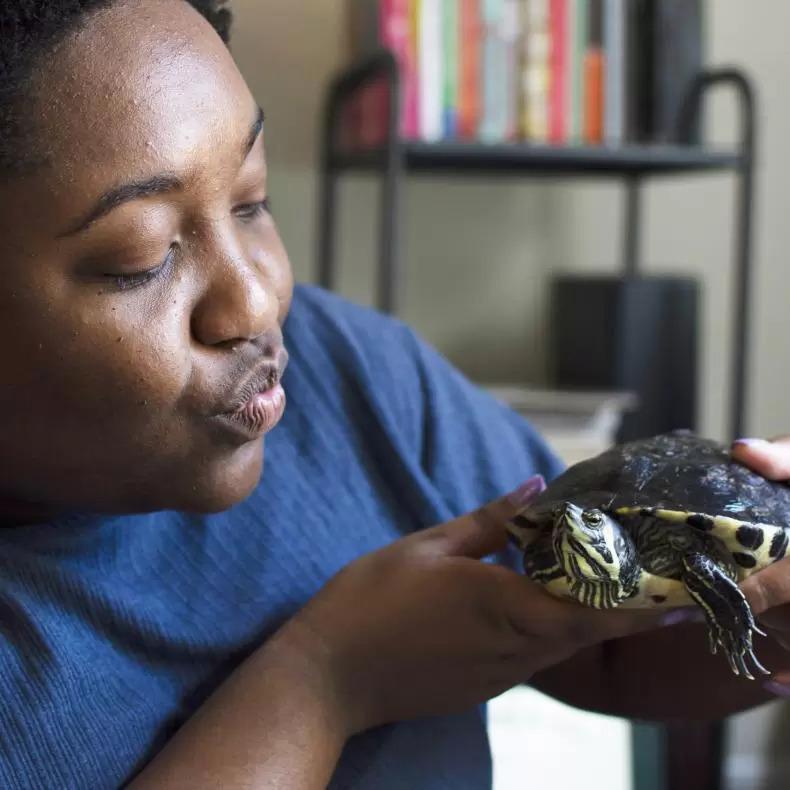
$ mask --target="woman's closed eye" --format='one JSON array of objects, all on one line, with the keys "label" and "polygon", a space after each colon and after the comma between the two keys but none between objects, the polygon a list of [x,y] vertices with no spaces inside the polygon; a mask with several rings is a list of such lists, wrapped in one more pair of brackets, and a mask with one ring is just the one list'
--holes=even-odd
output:
[{"label": "woman's closed eye", "polygon": [[109,273],[104,276],[113,283],[117,289],[122,291],[129,290],[143,286],[169,271],[174,263],[178,248],[178,244],[172,244],[170,248],[167,256],[163,262],[157,266],[146,270],[125,274]]},{"label": "woman's closed eye", "polygon": [[[126,291],[141,287],[167,273],[172,267],[179,248],[178,244],[172,244],[165,260],[157,266],[142,271],[125,274],[111,273],[104,274],[105,278],[111,280],[118,290]],[[271,205],[269,197],[257,202],[243,205],[234,210],[234,215],[245,222],[250,222],[263,215],[271,213]]]},{"label": "woman's closed eye", "polygon": [[254,203],[243,205],[238,208],[234,211],[234,215],[244,220],[252,220],[262,215],[271,213],[271,205],[270,198],[267,197],[260,201]]}]

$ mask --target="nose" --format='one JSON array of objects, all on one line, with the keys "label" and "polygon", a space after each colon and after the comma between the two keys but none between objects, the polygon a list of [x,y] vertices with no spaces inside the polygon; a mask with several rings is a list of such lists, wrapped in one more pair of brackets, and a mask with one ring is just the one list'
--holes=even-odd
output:
[{"label": "nose", "polygon": [[227,248],[214,252],[216,264],[211,265],[205,290],[192,312],[192,333],[194,338],[203,345],[214,346],[254,340],[277,325],[279,309],[277,292],[270,274],[265,267],[248,257],[241,248]]}]

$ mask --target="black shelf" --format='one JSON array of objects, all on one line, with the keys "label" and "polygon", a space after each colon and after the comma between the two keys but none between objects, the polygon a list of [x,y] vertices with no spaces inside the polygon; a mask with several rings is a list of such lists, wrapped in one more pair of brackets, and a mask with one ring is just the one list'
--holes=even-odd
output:
[{"label": "black shelf", "polygon": [[[698,146],[664,145],[631,145],[622,147],[590,146],[566,147],[520,143],[490,144],[471,142],[436,142],[397,141],[404,170],[416,174],[471,175],[475,174],[569,176],[610,176],[614,177],[693,173],[709,171],[730,171],[741,166],[741,152]],[[362,171],[379,172],[386,166],[388,151],[383,149],[352,153],[336,152],[332,154],[331,166],[338,171]]]},{"label": "black shelf", "polygon": [[[646,178],[673,175],[730,172],[735,178],[736,205],[733,250],[735,259],[732,370],[733,385],[730,427],[733,438],[744,433],[749,365],[749,342],[752,282],[752,240],[756,120],[754,87],[740,70],[730,68],[702,72],[692,85],[682,107],[674,137],[675,144],[578,147],[551,146],[522,143],[488,144],[473,142],[416,142],[399,138],[401,76],[396,58],[385,49],[343,72],[332,82],[326,100],[320,158],[319,221],[317,244],[318,282],[331,290],[337,281],[336,224],[339,203],[338,182],[343,175],[356,172],[377,175],[381,186],[377,306],[386,312],[397,313],[402,290],[403,268],[399,240],[402,187],[405,176],[433,175],[467,177],[494,175],[499,177],[612,178],[625,186],[625,218],[622,242],[622,266],[625,276],[638,276],[641,268],[642,186]],[[385,81],[390,98],[385,141],[379,150],[350,152],[341,145],[342,114],[359,89],[376,81]],[[738,144],[730,150],[690,144],[707,95],[720,85],[734,90],[739,107],[740,125]]]}]

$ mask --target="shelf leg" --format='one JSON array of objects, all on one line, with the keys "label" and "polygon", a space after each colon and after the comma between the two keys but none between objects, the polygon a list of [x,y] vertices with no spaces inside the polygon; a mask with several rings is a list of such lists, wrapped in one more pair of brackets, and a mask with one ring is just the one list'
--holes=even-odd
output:
[{"label": "shelf leg", "polygon": [[753,212],[754,204],[754,168],[752,144],[750,143],[745,152],[739,178],[737,202],[736,282],[735,287],[736,313],[734,347],[733,374],[735,385],[733,396],[731,423],[732,438],[742,437],[746,430],[745,424],[747,409],[747,390],[749,378],[749,360],[748,355],[751,324],[752,294],[751,260]]},{"label": "shelf leg", "polygon": [[393,143],[388,151],[386,168],[382,175],[380,215],[378,305],[381,310],[394,315],[399,311],[402,295],[403,263],[400,251],[400,220],[402,180],[402,154],[398,143]]}]

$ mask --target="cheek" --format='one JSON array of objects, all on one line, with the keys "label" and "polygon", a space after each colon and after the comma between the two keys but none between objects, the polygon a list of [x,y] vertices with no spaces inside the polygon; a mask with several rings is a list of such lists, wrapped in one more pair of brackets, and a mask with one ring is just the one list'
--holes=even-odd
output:
[{"label": "cheek", "polygon": [[294,281],[292,269],[288,255],[276,228],[272,228],[261,243],[253,242],[248,251],[252,261],[264,272],[271,287],[276,295],[279,306],[279,319],[282,324],[290,308],[293,293]]},{"label": "cheek", "polygon": [[189,379],[189,343],[177,310],[163,312],[134,308],[134,300],[123,303],[110,297],[98,297],[104,300],[99,310],[95,304],[72,307],[67,311],[50,310],[34,321],[26,321],[18,343],[13,344],[11,352],[15,383],[8,407],[17,411],[23,403],[36,410],[56,402],[60,411],[72,414],[89,413],[94,419],[103,415],[130,418],[145,414],[151,407],[171,411]]}]

